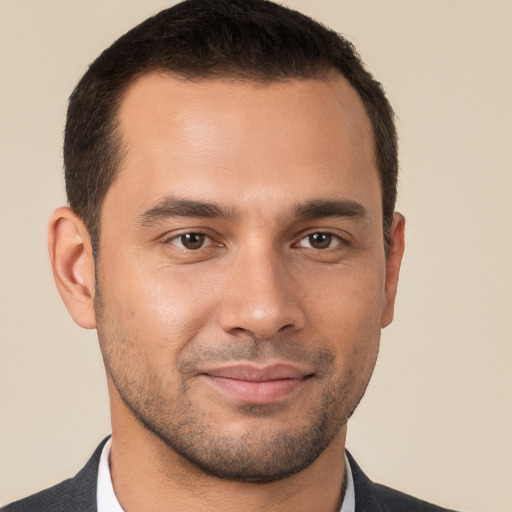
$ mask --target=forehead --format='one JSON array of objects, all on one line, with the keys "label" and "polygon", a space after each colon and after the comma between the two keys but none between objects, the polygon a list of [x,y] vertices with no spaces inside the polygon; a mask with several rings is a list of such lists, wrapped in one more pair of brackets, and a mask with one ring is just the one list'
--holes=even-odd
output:
[{"label": "forehead", "polygon": [[361,200],[360,196],[377,194],[380,202],[380,187],[375,163],[372,130],[371,125],[359,95],[341,75],[336,74],[327,79],[290,80],[261,83],[218,79],[194,81],[153,73],[137,78],[127,90],[119,108],[120,133],[126,150],[118,177],[107,195],[132,192],[143,208],[162,195],[171,193],[210,201],[243,202],[249,205],[252,200],[270,200],[285,196],[298,202],[321,196],[342,194],[351,199]]}]

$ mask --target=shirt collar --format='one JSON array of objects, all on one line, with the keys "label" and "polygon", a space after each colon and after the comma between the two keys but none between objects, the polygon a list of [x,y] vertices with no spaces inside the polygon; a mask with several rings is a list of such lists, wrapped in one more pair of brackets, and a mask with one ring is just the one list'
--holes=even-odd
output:
[{"label": "shirt collar", "polygon": [[113,488],[109,465],[109,458],[112,438],[109,438],[102,450],[98,471],[97,494],[97,508],[98,512],[124,512],[118,501]]}]

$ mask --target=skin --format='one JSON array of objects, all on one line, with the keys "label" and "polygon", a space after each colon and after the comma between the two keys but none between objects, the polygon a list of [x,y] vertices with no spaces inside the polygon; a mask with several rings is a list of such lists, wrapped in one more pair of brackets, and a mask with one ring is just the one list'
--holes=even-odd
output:
[{"label": "skin", "polygon": [[[384,254],[381,195],[370,123],[359,96],[338,73],[328,79],[264,83],[215,81],[190,82],[151,73],[139,78],[128,89],[118,113],[126,153],[118,176],[108,192],[103,205],[96,287],[90,241],[84,224],[67,208],[57,209],[50,222],[50,254],[58,289],[77,324],[97,330],[106,369],[111,403],[113,437],[110,463],[115,492],[124,510],[211,510],[339,510],[344,476],[343,459],[347,420],[364,393],[376,362],[381,329],[391,322],[403,249],[404,219],[398,213],[394,217],[389,255]],[[277,380],[265,377],[266,368],[277,374],[282,366],[294,375]],[[246,376],[218,375],[219,369],[242,366]],[[256,385],[246,374],[257,373]]]}]

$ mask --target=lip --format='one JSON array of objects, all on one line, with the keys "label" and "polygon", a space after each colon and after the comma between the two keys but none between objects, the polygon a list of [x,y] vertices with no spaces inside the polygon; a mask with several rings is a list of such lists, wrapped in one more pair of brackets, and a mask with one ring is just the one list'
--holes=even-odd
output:
[{"label": "lip", "polygon": [[313,372],[296,366],[284,364],[274,364],[269,366],[233,365],[209,369],[200,374],[209,385],[221,393],[236,400],[248,403],[261,404],[273,403],[283,400],[300,390],[313,375]]}]

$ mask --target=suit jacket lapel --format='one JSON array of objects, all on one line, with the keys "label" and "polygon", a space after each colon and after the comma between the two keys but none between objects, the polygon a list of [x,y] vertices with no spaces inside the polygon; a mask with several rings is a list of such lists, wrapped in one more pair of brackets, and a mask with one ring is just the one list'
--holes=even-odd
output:
[{"label": "suit jacket lapel", "polygon": [[376,497],[374,487],[375,485],[363,472],[349,452],[347,450],[347,455],[352,473],[354,483],[355,501],[355,506],[356,512],[386,512],[387,508],[383,509],[380,502]]},{"label": "suit jacket lapel", "polygon": [[97,488],[98,468],[102,450],[110,436],[102,441],[93,454],[87,463],[77,475],[72,479],[70,489],[70,503],[72,503],[72,508],[65,511],[74,510],[82,512],[97,512]]}]

